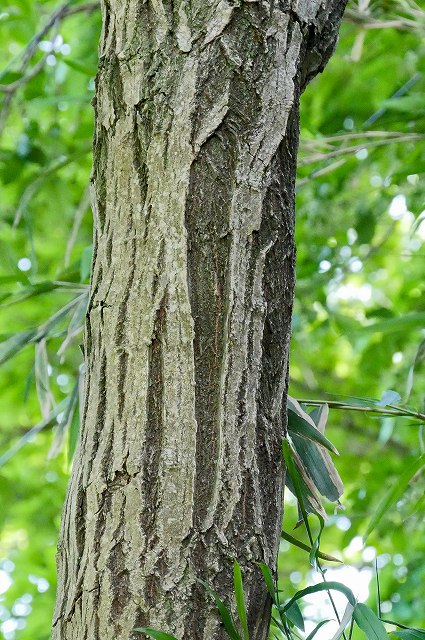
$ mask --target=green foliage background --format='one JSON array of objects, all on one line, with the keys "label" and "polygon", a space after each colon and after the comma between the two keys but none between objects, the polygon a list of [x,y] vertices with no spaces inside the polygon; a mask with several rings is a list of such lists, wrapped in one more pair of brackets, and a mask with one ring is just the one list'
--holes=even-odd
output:
[{"label": "green foliage background", "polygon": [[[66,434],[53,415],[41,432],[6,461],[4,454],[37,424],[53,407],[71,395],[81,362],[82,334],[68,329],[78,326],[82,310],[75,307],[48,333],[47,342],[26,333],[12,343],[10,336],[41,324],[87,289],[92,225],[87,189],[91,164],[92,106],[101,20],[97,4],[72,2],[61,7],[50,0],[4,0],[0,14],[0,254],[0,362],[0,477],[0,638],[23,640],[48,640],[54,600],[56,538],[78,420],[77,409]],[[317,78],[303,95],[297,207],[298,279],[294,316],[291,370],[291,394],[298,398],[380,397],[386,389],[397,389],[405,403],[419,411],[424,410],[425,310],[424,250],[425,228],[425,49],[425,6],[408,0],[350,3],[337,51],[322,77]],[[388,617],[408,625],[425,626],[424,587],[425,582],[424,479],[420,473],[370,538],[367,553],[357,544],[386,489],[423,450],[422,432],[417,421],[396,418],[376,418],[364,412],[331,412],[327,433],[342,454],[336,464],[345,485],[343,514],[330,507],[322,547],[358,569],[373,566],[373,546],[380,559],[381,595]],[[280,584],[288,598],[310,578],[307,554],[283,541],[279,561]],[[290,495],[283,528],[290,532],[298,517]],[[53,439],[61,453],[49,458]],[[370,604],[377,597],[371,581]],[[57,354],[65,338],[69,345]],[[306,541],[299,529],[293,534]]]}]

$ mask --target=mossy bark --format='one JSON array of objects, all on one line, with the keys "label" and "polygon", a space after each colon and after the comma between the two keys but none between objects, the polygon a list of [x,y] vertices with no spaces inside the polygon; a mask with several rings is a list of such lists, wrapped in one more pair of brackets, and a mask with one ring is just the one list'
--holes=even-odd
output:
[{"label": "mossy bark", "polygon": [[225,636],[212,602],[196,579],[207,580],[225,600],[232,600],[232,559],[237,559],[243,567],[251,639],[266,640],[271,605],[255,562],[275,563],[281,526],[284,478],[280,444],[285,430],[288,354],[294,279],[294,184],[298,135],[298,98],[307,81],[323,68],[333,50],[345,1],[336,0],[144,0],[103,0],[103,24],[95,106],[96,122],[92,183],[95,220],[94,261],[86,331],[87,373],[82,431],[64,511],[58,554],[58,595],[53,627],[53,640],[137,640],[136,626],[150,626],[170,632],[182,640],[223,640]]}]

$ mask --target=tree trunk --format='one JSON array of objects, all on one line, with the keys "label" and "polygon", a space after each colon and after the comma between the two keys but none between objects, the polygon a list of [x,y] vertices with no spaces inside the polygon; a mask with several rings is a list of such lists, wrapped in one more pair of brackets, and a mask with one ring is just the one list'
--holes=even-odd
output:
[{"label": "tree trunk", "polygon": [[86,388],[82,431],[64,511],[58,556],[58,595],[53,627],[53,640],[137,640],[136,626],[150,626],[170,632],[182,640],[216,640],[226,638],[212,601],[195,579],[203,578],[228,602],[232,600],[232,559],[237,559],[243,567],[251,639],[266,640],[271,606],[255,561],[275,565],[281,526],[284,478],[280,444],[285,430],[288,354],[294,281],[294,185],[298,131],[298,96],[308,80],[322,69],[333,50],[345,1],[337,0],[149,0],[105,0],[95,109],[96,121],[92,183],[95,220],[94,264],[86,329]]}]

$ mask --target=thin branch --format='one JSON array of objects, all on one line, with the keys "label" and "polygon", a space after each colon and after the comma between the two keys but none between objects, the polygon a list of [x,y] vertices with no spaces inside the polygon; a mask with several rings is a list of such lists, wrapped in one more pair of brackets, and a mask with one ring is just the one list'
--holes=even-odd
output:
[{"label": "thin branch", "polygon": [[22,217],[25,214],[27,206],[35,194],[40,184],[42,184],[44,180],[52,175],[57,171],[68,165],[77,159],[87,154],[91,150],[91,146],[88,146],[77,152],[64,158],[63,156],[54,162],[46,169],[32,182],[25,189],[21,197],[16,210],[13,226],[15,227],[19,225]]},{"label": "thin branch", "polygon": [[348,9],[345,14],[344,19],[347,22],[353,23],[358,25],[365,29],[377,29],[392,28],[405,31],[418,30],[422,26],[418,20],[411,20],[402,16],[398,16],[391,19],[385,20],[376,19],[367,12]]},{"label": "thin branch", "polygon": [[49,53],[45,53],[41,59],[34,65],[28,73],[24,75],[20,78],[9,84],[0,84],[0,92],[4,93],[11,94],[15,93],[20,87],[26,84],[37,75],[41,72],[45,65]]},{"label": "thin branch", "polygon": [[366,143],[354,145],[347,147],[339,148],[327,153],[321,153],[319,152],[304,159],[299,162],[299,166],[304,166],[318,162],[338,157],[342,155],[347,155],[354,154],[362,149],[373,148],[393,143],[408,142],[423,140],[425,140],[425,134],[405,134],[397,137],[387,138]]},{"label": "thin branch", "polygon": [[391,131],[370,130],[368,131],[362,131],[350,133],[339,134],[317,138],[309,140],[302,140],[300,147],[307,146],[319,146],[323,143],[332,143],[336,141],[340,141],[342,142],[353,139],[364,138],[384,138],[401,137],[406,135],[405,132]]},{"label": "thin branch", "polygon": [[[49,17],[45,25],[30,41],[22,53],[21,52],[22,60],[18,72],[22,74],[21,78],[7,85],[0,85],[0,92],[6,93],[0,114],[0,136],[3,130],[12,105],[13,99],[19,88],[25,85],[33,78],[44,68],[48,56],[48,52],[37,62],[31,70],[27,70],[31,61],[38,49],[38,45],[52,28],[58,30],[63,19],[69,16],[82,12],[92,13],[100,7],[99,3],[95,2],[72,6],[69,1],[56,9]],[[13,65],[9,63],[3,73]]]},{"label": "thin branch", "polygon": [[91,13],[100,8],[100,4],[97,2],[89,3],[73,6],[71,6],[71,2],[66,2],[55,10],[49,17],[43,28],[36,34],[34,36],[28,44],[23,53],[23,65],[28,65],[28,64],[36,52],[39,44],[50,30],[58,23],[68,16],[83,12]]},{"label": "thin branch", "polygon": [[330,407],[328,408],[351,411],[357,411],[367,413],[376,414],[384,416],[403,417],[410,417],[422,422],[425,422],[425,414],[420,412],[413,411],[405,408],[399,408],[389,404],[388,407],[351,405],[351,404],[338,401],[328,400],[297,399],[299,403],[311,406],[318,406],[327,405]]},{"label": "thin branch", "polygon": [[330,164],[323,168],[316,170],[312,172],[306,177],[302,179],[297,180],[297,189],[303,186],[312,180],[327,174],[335,170],[346,163],[347,159],[346,158],[342,158]]}]

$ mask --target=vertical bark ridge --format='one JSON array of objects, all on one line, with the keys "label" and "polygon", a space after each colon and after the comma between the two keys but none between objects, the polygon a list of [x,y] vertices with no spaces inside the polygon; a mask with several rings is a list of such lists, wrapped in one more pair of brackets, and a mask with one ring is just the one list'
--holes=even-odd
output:
[{"label": "vertical bark ridge", "polygon": [[102,0],[103,24],[96,95],[96,125],[92,182],[95,220],[94,259],[86,335],[87,381],[82,431],[64,511],[58,555],[59,585],[52,640],[136,640],[135,625],[145,625],[169,631],[182,640],[225,640],[214,606],[195,580],[205,578],[222,596],[230,598],[232,559],[239,559],[245,572],[249,627],[255,640],[266,640],[270,605],[254,561],[275,562],[280,534],[284,473],[280,451],[284,426],[291,311],[294,277],[293,209],[299,94],[306,80],[322,68],[334,45],[343,1],[212,0]]}]

